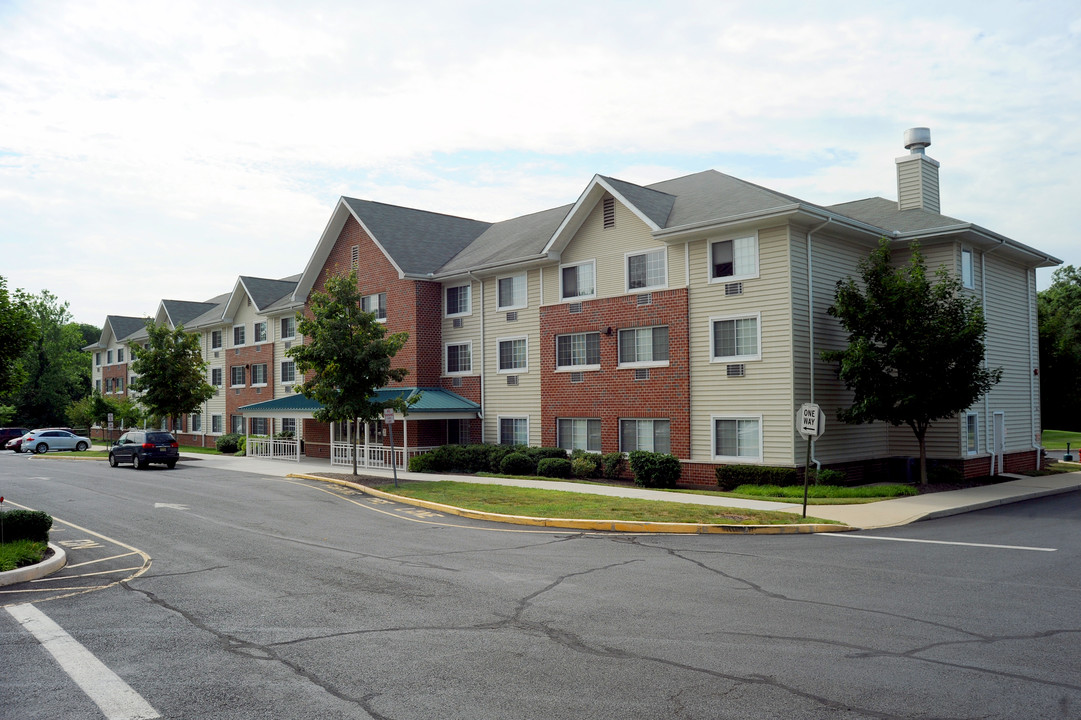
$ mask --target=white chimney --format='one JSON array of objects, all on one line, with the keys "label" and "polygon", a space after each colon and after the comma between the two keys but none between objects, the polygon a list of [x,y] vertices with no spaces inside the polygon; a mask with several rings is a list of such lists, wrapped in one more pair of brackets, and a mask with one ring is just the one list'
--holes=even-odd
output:
[{"label": "white chimney", "polygon": [[905,148],[911,151],[909,155],[896,158],[898,190],[898,210],[921,209],[940,213],[939,180],[939,162],[927,156],[924,151],[931,144],[929,128],[919,127],[906,130],[904,134]]}]

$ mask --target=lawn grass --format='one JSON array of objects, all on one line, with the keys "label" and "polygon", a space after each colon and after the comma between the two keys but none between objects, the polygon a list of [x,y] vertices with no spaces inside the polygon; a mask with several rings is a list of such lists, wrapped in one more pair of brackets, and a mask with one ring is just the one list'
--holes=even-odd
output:
[{"label": "lawn grass", "polygon": [[[890,485],[876,485],[856,487],[848,487],[829,485],[809,485],[807,489],[808,498],[823,499],[867,499],[878,500],[919,494],[917,489],[911,485],[894,484]],[[732,494],[763,499],[769,498],[783,501],[803,498],[805,488],[801,485],[790,486],[762,485],[742,485],[734,489]]]},{"label": "lawn grass", "polygon": [[1043,430],[1042,435],[1042,443],[1045,448],[1051,450],[1066,450],[1066,443],[1069,442],[1071,446],[1071,452],[1075,452],[1081,450],[1081,432],[1064,431],[1056,430]]},{"label": "lawn grass", "polygon": [[24,566],[38,563],[43,560],[48,549],[46,543],[29,540],[19,540],[14,542],[0,543],[0,572],[13,570]]},{"label": "lawn grass", "polygon": [[381,488],[398,495],[464,508],[501,514],[548,518],[613,520],[685,523],[753,525],[774,525],[808,523],[835,523],[810,517],[805,519],[791,513],[603,496],[572,492],[508,486],[498,486],[450,481],[402,482],[398,488]]}]

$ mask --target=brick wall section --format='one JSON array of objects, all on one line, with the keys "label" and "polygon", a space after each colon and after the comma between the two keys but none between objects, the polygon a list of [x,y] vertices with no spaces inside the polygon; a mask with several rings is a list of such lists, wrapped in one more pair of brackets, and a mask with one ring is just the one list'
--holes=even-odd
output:
[{"label": "brick wall section", "polygon": [[[678,289],[652,293],[652,304],[639,306],[637,294],[582,302],[582,313],[570,314],[570,304],[545,306],[540,309],[542,445],[557,446],[556,423],[557,418],[601,418],[602,453],[619,451],[619,419],[624,418],[654,418],[670,420],[671,453],[680,458],[690,457],[688,307],[687,290]],[[650,379],[635,381],[635,369],[618,369],[618,329],[666,325],[669,329],[669,366],[650,368]],[[584,371],[582,383],[571,382],[571,372],[555,372],[555,339],[558,334],[600,331],[600,349],[601,371]],[[610,326],[613,334],[605,334]]]},{"label": "brick wall section", "polygon": [[[273,399],[273,389],[277,374],[276,360],[273,343],[262,343],[257,345],[229,348],[224,351],[222,359],[223,369],[223,386],[221,392],[225,394],[226,403],[225,424],[224,430],[229,433],[232,429],[231,416],[239,414],[238,407]],[[251,385],[251,364],[267,364],[267,383],[265,387],[256,388]],[[243,388],[231,388],[231,367],[239,365],[245,366],[245,384]]]},{"label": "brick wall section", "polygon": [[[121,364],[108,365],[102,366],[102,394],[108,397],[119,398],[126,397],[130,378],[128,372],[128,363],[119,363]],[[110,393],[107,389],[111,388],[113,378],[122,378],[123,382],[123,392]]]}]

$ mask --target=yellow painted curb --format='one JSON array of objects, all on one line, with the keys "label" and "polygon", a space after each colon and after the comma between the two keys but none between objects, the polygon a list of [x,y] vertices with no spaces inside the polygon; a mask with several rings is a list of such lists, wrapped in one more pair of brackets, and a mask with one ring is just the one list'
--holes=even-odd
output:
[{"label": "yellow painted curb", "polygon": [[545,518],[510,515],[473,510],[397,495],[352,482],[306,474],[290,474],[286,477],[314,480],[344,486],[380,498],[466,518],[521,525],[595,531],[635,533],[690,534],[761,534],[778,535],[852,531],[851,526],[814,523],[783,525],[736,525],[581,519]]}]

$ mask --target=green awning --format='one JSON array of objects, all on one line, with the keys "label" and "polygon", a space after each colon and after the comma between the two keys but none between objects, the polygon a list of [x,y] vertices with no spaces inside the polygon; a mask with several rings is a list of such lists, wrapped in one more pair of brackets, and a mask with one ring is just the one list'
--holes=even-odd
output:
[{"label": "green awning", "polygon": [[[394,387],[378,389],[373,398],[373,402],[382,403],[401,397],[410,398],[419,393],[419,398],[409,409],[406,416],[396,412],[396,419],[467,419],[479,417],[480,405],[450,391],[436,387]],[[237,408],[239,412],[248,417],[284,418],[313,418],[315,411],[322,408],[322,404],[297,393]]]}]

